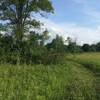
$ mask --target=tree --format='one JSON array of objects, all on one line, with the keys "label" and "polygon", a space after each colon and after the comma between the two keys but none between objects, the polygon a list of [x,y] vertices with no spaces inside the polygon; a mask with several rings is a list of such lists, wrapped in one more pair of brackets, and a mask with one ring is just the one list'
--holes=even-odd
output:
[{"label": "tree", "polygon": [[48,48],[51,49],[49,48],[55,49],[53,50],[57,53],[63,53],[64,51],[64,45],[63,38],[58,35],[56,35],[56,38],[52,40],[52,42],[48,44],[47,43],[47,48]]},{"label": "tree", "polygon": [[89,52],[90,50],[90,45],[89,44],[85,44],[82,46],[82,50],[85,52]]},{"label": "tree", "polygon": [[[35,29],[38,28],[38,29],[42,28],[40,26],[42,25],[40,21],[34,17],[33,18],[34,13],[35,15],[37,14],[43,16],[44,16],[45,13],[53,13],[54,9],[53,10],[52,4],[50,0],[0,0],[0,20],[8,22],[6,24],[2,25],[0,23],[0,31],[3,31],[5,28],[6,25],[6,29],[7,35],[9,30],[11,34],[5,36],[0,35],[0,48],[2,48],[1,51],[7,51],[5,55],[5,53],[2,54],[7,57],[10,57],[6,59],[12,62],[15,58],[14,63],[21,62],[21,63],[25,61],[29,63],[28,61],[33,61],[38,56],[39,60],[42,53],[43,54],[45,50],[45,48],[39,47],[39,40],[41,40],[41,44],[43,47],[44,43],[44,42],[47,36],[47,31],[44,31],[42,35],[36,34],[35,32],[31,32],[30,28],[31,29]],[[34,53],[35,54],[39,54],[37,55],[35,55],[36,57],[34,57]],[[41,51],[41,52],[39,51],[40,49]],[[26,34],[27,32],[27,36]],[[3,49],[2,47],[3,45]],[[33,56],[34,58],[32,58]]]},{"label": "tree", "polygon": [[49,31],[47,29],[44,31],[43,32],[40,36],[40,44],[41,46],[45,45],[46,40],[50,39],[49,38],[48,33],[49,35]]},{"label": "tree", "polygon": [[68,44],[69,45],[65,45],[65,48],[66,52],[76,53],[81,52],[81,48],[78,44],[77,46],[77,39],[75,37],[74,41],[72,38],[68,37],[66,41]]},{"label": "tree", "polygon": [[99,51],[100,51],[100,43],[99,41],[96,45],[96,50]]},{"label": "tree", "polygon": [[73,53],[78,53],[82,51],[81,48],[82,47],[78,45],[74,42],[70,43],[67,47],[67,50],[65,51]]},{"label": "tree", "polygon": [[72,43],[72,39],[69,37],[67,37],[66,43],[67,41],[68,45]]},{"label": "tree", "polygon": [[5,20],[7,21],[8,19],[9,23],[9,27],[13,29],[13,31],[12,31],[16,40],[18,41],[22,41],[24,36],[24,34],[26,31],[29,32],[29,28],[31,27],[36,28],[40,26],[40,22],[33,18],[34,19],[30,18],[33,16],[30,16],[34,13],[40,13],[38,14],[43,15],[44,12],[49,13],[49,12],[53,12],[53,8],[51,2],[48,0],[1,0],[0,3],[0,20]]},{"label": "tree", "polygon": [[64,48],[64,42],[62,37],[58,35],[55,36],[57,37],[53,39],[51,43],[49,43],[46,45],[47,49],[47,54],[44,61],[46,62],[44,63],[51,64],[55,64],[63,62],[64,60],[65,49]]},{"label": "tree", "polygon": [[96,52],[96,46],[97,45],[93,44],[91,45],[90,46],[90,51],[95,52]]}]

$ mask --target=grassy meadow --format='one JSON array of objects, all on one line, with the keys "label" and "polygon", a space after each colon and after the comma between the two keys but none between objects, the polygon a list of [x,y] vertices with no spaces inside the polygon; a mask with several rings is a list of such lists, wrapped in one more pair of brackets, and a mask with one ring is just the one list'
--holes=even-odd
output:
[{"label": "grassy meadow", "polygon": [[53,65],[15,65],[17,66],[11,65],[0,65],[0,100],[100,100],[100,94],[99,90],[100,90],[99,80],[100,76],[99,77],[100,67],[100,53],[86,53],[84,54],[70,55],[66,57],[66,59],[64,63],[63,64]]},{"label": "grassy meadow", "polygon": [[95,72],[95,74],[99,74],[100,72],[100,53],[85,53],[81,54],[70,55],[66,56],[69,57],[67,58],[78,63],[89,69],[93,72]]}]

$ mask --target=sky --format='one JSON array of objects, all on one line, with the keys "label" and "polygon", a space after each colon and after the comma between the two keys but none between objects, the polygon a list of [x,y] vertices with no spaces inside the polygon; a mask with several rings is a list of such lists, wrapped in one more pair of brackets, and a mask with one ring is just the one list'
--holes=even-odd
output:
[{"label": "sky", "polygon": [[51,33],[52,38],[53,37],[57,34],[61,35],[65,40],[67,37],[71,37],[76,40],[78,44],[89,43],[89,44],[96,43],[100,41],[100,0],[51,0],[54,8],[54,14],[48,14],[48,18],[41,18],[39,19],[43,22],[45,27],[49,29]]},{"label": "sky", "polygon": [[100,0],[50,0],[52,3],[54,10],[54,14],[50,13],[51,14],[47,14],[47,17],[44,17],[36,16],[40,21],[44,23],[44,27],[46,27],[50,32],[51,38],[53,38],[58,34],[64,38],[66,41],[67,37],[70,37],[76,40],[78,44],[83,44],[85,43],[94,44],[100,41]]}]

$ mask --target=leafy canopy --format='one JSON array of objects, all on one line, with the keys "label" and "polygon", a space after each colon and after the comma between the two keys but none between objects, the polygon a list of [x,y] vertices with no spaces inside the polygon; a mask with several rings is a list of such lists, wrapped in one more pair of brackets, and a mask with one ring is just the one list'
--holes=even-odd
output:
[{"label": "leafy canopy", "polygon": [[32,20],[31,16],[32,17],[31,15],[35,13],[39,13],[41,16],[44,12],[45,13],[53,12],[53,8],[51,2],[52,1],[46,0],[0,0],[0,20],[7,20],[11,23],[9,23],[10,29],[11,27],[13,31],[11,32],[14,32],[15,37],[19,40],[22,40],[23,36],[26,31],[29,32],[29,28],[32,27],[34,28],[35,26],[36,28],[40,26],[40,22],[33,18]]}]

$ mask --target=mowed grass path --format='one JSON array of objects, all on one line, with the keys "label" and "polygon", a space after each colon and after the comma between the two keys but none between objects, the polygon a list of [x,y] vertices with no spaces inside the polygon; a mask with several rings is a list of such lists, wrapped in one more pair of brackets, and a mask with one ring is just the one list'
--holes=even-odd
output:
[{"label": "mowed grass path", "polygon": [[74,60],[78,63],[79,63],[85,66],[91,70],[92,71],[98,74],[100,74],[100,53],[85,53],[81,54],[77,54],[76,53],[75,58],[71,58]]},{"label": "mowed grass path", "polygon": [[34,66],[20,65],[13,66],[11,65],[0,65],[0,100],[99,100],[96,95],[96,91],[94,87],[94,84],[95,78],[93,74],[81,65],[70,61],[68,61],[64,64],[58,65],[48,65],[50,66],[42,65],[32,65]]},{"label": "mowed grass path", "polygon": [[80,64],[84,67],[88,69],[86,70],[88,70],[93,73],[93,74],[95,78],[95,83],[94,81],[95,85],[96,92],[97,98],[97,100],[100,100],[100,53],[82,53],[82,54],[68,55],[67,58],[68,59],[72,61],[76,62]]}]

